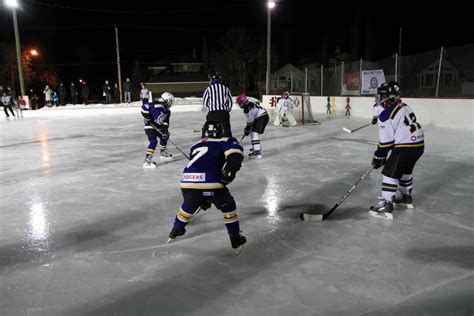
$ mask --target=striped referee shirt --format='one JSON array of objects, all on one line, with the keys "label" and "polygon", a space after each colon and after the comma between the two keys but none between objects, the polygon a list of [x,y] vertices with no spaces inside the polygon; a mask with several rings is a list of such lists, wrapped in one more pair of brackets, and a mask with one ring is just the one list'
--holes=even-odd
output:
[{"label": "striped referee shirt", "polygon": [[205,91],[203,97],[203,103],[208,109],[210,111],[224,110],[230,112],[232,108],[232,96],[230,91],[228,87],[221,83],[212,83]]}]

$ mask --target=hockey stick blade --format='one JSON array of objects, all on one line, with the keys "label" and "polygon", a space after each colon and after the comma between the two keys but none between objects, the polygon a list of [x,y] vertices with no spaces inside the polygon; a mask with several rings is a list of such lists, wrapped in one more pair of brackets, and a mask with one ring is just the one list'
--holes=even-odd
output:
[{"label": "hockey stick blade", "polygon": [[373,169],[372,165],[351,187],[341,198],[331,209],[331,210],[326,213],[322,214],[313,214],[303,213],[300,215],[300,219],[304,221],[322,221],[328,218],[343,201],[352,193],[359,183],[361,183],[366,177]]},{"label": "hockey stick blade", "polygon": [[343,131],[348,133],[352,133],[353,132],[349,129],[345,127],[342,127]]}]

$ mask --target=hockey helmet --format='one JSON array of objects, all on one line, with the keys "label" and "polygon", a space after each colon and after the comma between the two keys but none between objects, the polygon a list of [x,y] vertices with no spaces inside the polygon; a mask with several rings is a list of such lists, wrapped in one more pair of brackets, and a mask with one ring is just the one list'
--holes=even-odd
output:
[{"label": "hockey helmet", "polygon": [[211,138],[222,138],[224,133],[224,129],[222,123],[218,121],[208,121],[203,125],[202,132],[202,138],[206,137]]},{"label": "hockey helmet", "polygon": [[240,108],[244,108],[248,103],[249,101],[248,97],[244,94],[240,94],[236,99],[236,101]]},{"label": "hockey helmet", "polygon": [[290,95],[289,96],[289,92],[285,90],[284,92],[283,90],[281,97],[284,99],[288,99]]},{"label": "hockey helmet", "polygon": [[171,107],[173,105],[175,98],[172,94],[168,92],[164,92],[161,96],[162,101],[164,106],[167,108]]},{"label": "hockey helmet", "polygon": [[400,97],[400,87],[398,83],[394,81],[390,81],[390,82],[383,83],[377,90],[377,94],[380,104],[385,108],[386,108],[392,105],[396,102],[397,102]]},{"label": "hockey helmet", "polygon": [[209,79],[214,80],[222,80],[223,78],[222,74],[218,72],[214,72],[210,74],[209,75]]}]

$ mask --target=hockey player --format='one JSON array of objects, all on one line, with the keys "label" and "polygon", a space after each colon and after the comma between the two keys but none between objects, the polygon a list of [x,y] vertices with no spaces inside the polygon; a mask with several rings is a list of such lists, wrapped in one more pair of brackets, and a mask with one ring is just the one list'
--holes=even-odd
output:
[{"label": "hockey player", "polygon": [[166,148],[169,137],[169,121],[171,113],[170,108],[174,102],[174,97],[171,93],[165,92],[156,101],[143,104],[141,108],[141,112],[144,118],[145,127],[144,125],[145,133],[150,141],[146,153],[145,160],[143,166],[145,168],[156,168],[156,163],[152,161],[155,149],[158,143],[157,138],[160,138],[160,154],[162,158],[171,158],[172,154],[168,152]]},{"label": "hockey player", "polygon": [[266,126],[268,124],[269,118],[267,111],[262,107],[260,106],[260,102],[254,98],[248,97],[244,94],[242,94],[237,97],[236,101],[241,109],[242,109],[246,117],[247,124],[244,130],[244,136],[250,135],[252,146],[251,152],[248,157],[251,158],[262,158],[261,151],[261,147],[259,138],[259,134],[263,134]]},{"label": "hockey player", "polygon": [[[378,118],[379,132],[379,136],[380,142],[372,160],[372,164],[376,170],[384,165],[382,172],[383,177],[382,190],[382,196],[378,205],[370,207],[369,215],[386,219],[393,219],[392,212],[394,203],[413,209],[411,193],[413,185],[412,171],[417,161],[422,155],[424,151],[424,133],[412,109],[401,100],[399,85],[395,82],[391,81],[378,88],[378,94],[380,98],[380,105],[383,109]],[[401,192],[401,197],[396,197],[397,186]],[[390,156],[386,159],[390,150]]]},{"label": "hockey player", "polygon": [[275,110],[275,115],[274,123],[272,123],[276,126],[281,126],[279,125],[283,124],[283,120],[286,118],[291,126],[296,126],[297,124],[295,119],[293,115],[293,110],[295,106],[295,105],[292,99],[291,99],[288,91],[284,91],[281,97],[278,101]]},{"label": "hockey player", "polygon": [[185,227],[201,208],[205,210],[213,204],[223,213],[225,225],[229,235],[232,248],[238,249],[246,242],[246,238],[240,234],[240,229],[236,203],[226,186],[233,181],[243,159],[243,149],[235,138],[229,138],[223,137],[224,131],[222,124],[218,121],[207,121],[202,128],[202,137],[201,141],[192,146],[190,152],[190,160],[182,175],[181,182],[182,193],[184,200],[175,218],[173,227],[169,235],[169,241],[185,234]]}]

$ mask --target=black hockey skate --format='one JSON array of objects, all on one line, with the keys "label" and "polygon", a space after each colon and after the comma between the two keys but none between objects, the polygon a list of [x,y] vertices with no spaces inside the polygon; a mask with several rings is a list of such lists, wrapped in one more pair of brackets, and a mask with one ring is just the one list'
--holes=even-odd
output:
[{"label": "black hockey skate", "polygon": [[258,159],[262,158],[261,150],[255,150],[251,152],[248,156],[249,159]]},{"label": "black hockey skate", "polygon": [[237,255],[241,252],[247,240],[246,241],[246,237],[240,234],[236,234],[238,235],[230,235],[230,239],[231,243],[233,249],[235,249],[235,253],[233,254]]},{"label": "black hockey skate", "polygon": [[162,159],[171,158],[172,158],[172,154],[170,153],[165,149],[166,150],[162,150],[160,154],[160,156]]},{"label": "black hockey skate", "polygon": [[176,228],[175,229],[174,225],[169,235],[168,243],[175,239],[179,236],[181,236],[185,234],[186,230],[183,228],[180,229]]},{"label": "black hockey skate", "polygon": [[392,214],[393,208],[393,204],[392,202],[382,199],[378,202],[380,203],[376,206],[371,206],[369,210],[369,214],[374,217],[380,218],[388,220],[393,220],[393,216]]},{"label": "black hockey skate", "polygon": [[407,194],[401,193],[403,194],[399,197],[396,197],[393,203],[394,203],[394,205],[401,207],[406,207],[404,208],[412,209],[414,208],[413,204],[413,200],[411,194]]},{"label": "black hockey skate", "polygon": [[156,168],[157,164],[154,162],[153,162],[151,158],[145,158],[145,160],[143,164],[143,168]]}]

